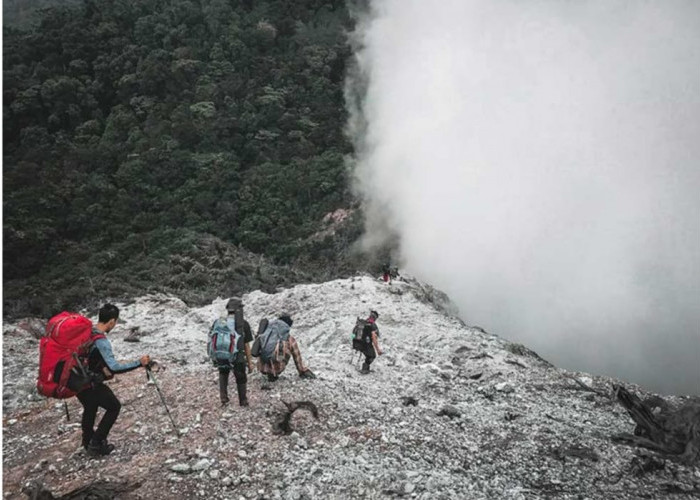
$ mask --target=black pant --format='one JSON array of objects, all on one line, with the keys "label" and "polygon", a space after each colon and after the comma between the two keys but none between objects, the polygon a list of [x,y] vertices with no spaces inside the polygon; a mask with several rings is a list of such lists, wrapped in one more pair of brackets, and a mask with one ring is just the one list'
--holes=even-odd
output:
[{"label": "black pant", "polygon": [[374,346],[370,343],[366,343],[359,340],[353,340],[353,348],[361,352],[365,355],[365,364],[369,366],[373,362],[376,357]]},{"label": "black pant", "polygon": [[[219,372],[219,384],[221,400],[224,401],[228,401],[228,387],[229,375],[231,370],[231,366],[221,366],[218,368]],[[246,384],[247,380],[246,363],[233,363],[233,372],[237,384]]]},{"label": "black pant", "polygon": [[[106,439],[119,414],[121,408],[121,404],[112,391],[106,384],[98,383],[93,387],[82,391],[76,395],[83,407],[82,423],[83,441],[84,445],[92,440],[99,441]],[[97,412],[100,407],[105,409],[105,413],[100,422],[96,430],[93,430]]]}]

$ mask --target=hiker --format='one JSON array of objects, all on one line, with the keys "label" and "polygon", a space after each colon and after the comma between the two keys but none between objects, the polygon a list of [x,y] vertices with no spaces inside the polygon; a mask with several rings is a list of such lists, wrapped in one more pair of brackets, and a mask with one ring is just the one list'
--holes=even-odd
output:
[{"label": "hiker", "polygon": [[[108,303],[103,305],[99,311],[98,322],[92,329],[92,336],[99,336],[94,342],[88,356],[88,369],[97,376],[89,387],[77,393],[77,397],[83,406],[82,425],[82,445],[90,456],[96,456],[109,455],[114,449],[114,445],[107,442],[107,437],[120,412],[121,404],[110,388],[102,382],[112,378],[114,374],[126,373],[142,366],[146,368],[150,363],[150,356],[142,355],[140,359],[127,363],[120,363],[115,360],[110,341],[104,336],[115,327],[119,317],[119,309],[114,305]],[[94,424],[98,408],[103,408],[105,412],[95,431]]]},{"label": "hiker", "polygon": [[388,283],[391,284],[392,273],[391,272],[391,267],[389,263],[387,263],[383,268],[383,273],[382,277],[383,281]]},{"label": "hiker", "polygon": [[305,379],[316,379],[315,375],[308,367],[304,367],[297,341],[289,332],[293,322],[292,318],[286,313],[269,323],[260,337],[260,353],[258,367],[260,373],[266,374],[269,381],[275,381],[285,369],[290,357],[294,360],[299,376]]},{"label": "hiker", "polygon": [[250,325],[243,317],[243,305],[240,297],[233,297],[226,304],[227,317],[216,320],[210,330],[208,337],[212,340],[218,325],[223,326],[231,335],[231,330],[235,330],[237,334],[234,339],[229,340],[229,344],[237,343],[237,346],[231,345],[225,347],[231,351],[226,353],[225,359],[220,357],[214,359],[215,366],[217,366],[219,374],[219,386],[220,400],[223,407],[229,403],[228,392],[228,384],[231,369],[233,371],[236,382],[240,407],[248,406],[247,393],[247,381],[246,364],[249,374],[253,369],[250,347],[250,343],[253,339]]},{"label": "hiker", "polygon": [[[365,361],[360,372],[367,375],[370,371],[370,366],[378,354],[382,356],[383,352],[378,343],[379,331],[376,322],[379,315],[377,311],[371,310],[368,318],[366,319],[361,333],[353,339],[353,348],[359,351],[365,355]],[[358,322],[362,319],[358,317]]]}]

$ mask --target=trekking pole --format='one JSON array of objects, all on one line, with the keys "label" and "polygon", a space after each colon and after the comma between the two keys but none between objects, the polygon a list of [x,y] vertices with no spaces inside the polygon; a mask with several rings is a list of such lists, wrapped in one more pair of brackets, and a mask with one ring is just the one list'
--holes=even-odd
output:
[{"label": "trekking pole", "polygon": [[66,401],[64,399],[64,407],[67,421],[69,422],[70,420],[70,416],[68,406]]},{"label": "trekking pole", "polygon": [[153,383],[155,387],[168,416],[169,417],[177,436],[179,437],[179,430],[173,418],[165,401],[165,399],[159,387],[155,377],[149,365],[145,367],[147,374],[147,379],[150,379]]}]

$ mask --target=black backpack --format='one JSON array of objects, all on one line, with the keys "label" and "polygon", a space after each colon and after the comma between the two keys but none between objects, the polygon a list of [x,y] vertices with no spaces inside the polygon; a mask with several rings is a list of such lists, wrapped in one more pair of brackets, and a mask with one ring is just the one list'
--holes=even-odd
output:
[{"label": "black backpack", "polygon": [[363,344],[371,343],[372,324],[365,319],[358,317],[354,328],[352,332],[352,340],[354,345],[356,340],[357,341]]}]

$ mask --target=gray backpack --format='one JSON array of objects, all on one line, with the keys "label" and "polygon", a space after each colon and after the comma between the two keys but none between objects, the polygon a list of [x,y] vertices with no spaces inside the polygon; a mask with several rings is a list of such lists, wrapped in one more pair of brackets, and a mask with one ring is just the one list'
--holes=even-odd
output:
[{"label": "gray backpack", "polygon": [[209,333],[209,340],[207,346],[207,351],[210,359],[215,366],[222,366],[229,365],[235,361],[237,354],[243,350],[243,336],[238,333],[236,329],[236,323],[233,317],[217,319],[212,326]]},{"label": "gray backpack", "polygon": [[273,360],[278,345],[281,349],[281,343],[288,340],[290,336],[290,327],[283,321],[279,319],[275,319],[269,323],[266,329],[260,336],[260,350],[259,352],[261,360],[266,363]]},{"label": "gray backpack", "polygon": [[254,342],[253,342],[251,350],[251,355],[254,357],[260,357],[261,347],[261,335],[265,332],[269,324],[268,319],[264,318],[260,321],[259,325]]}]

